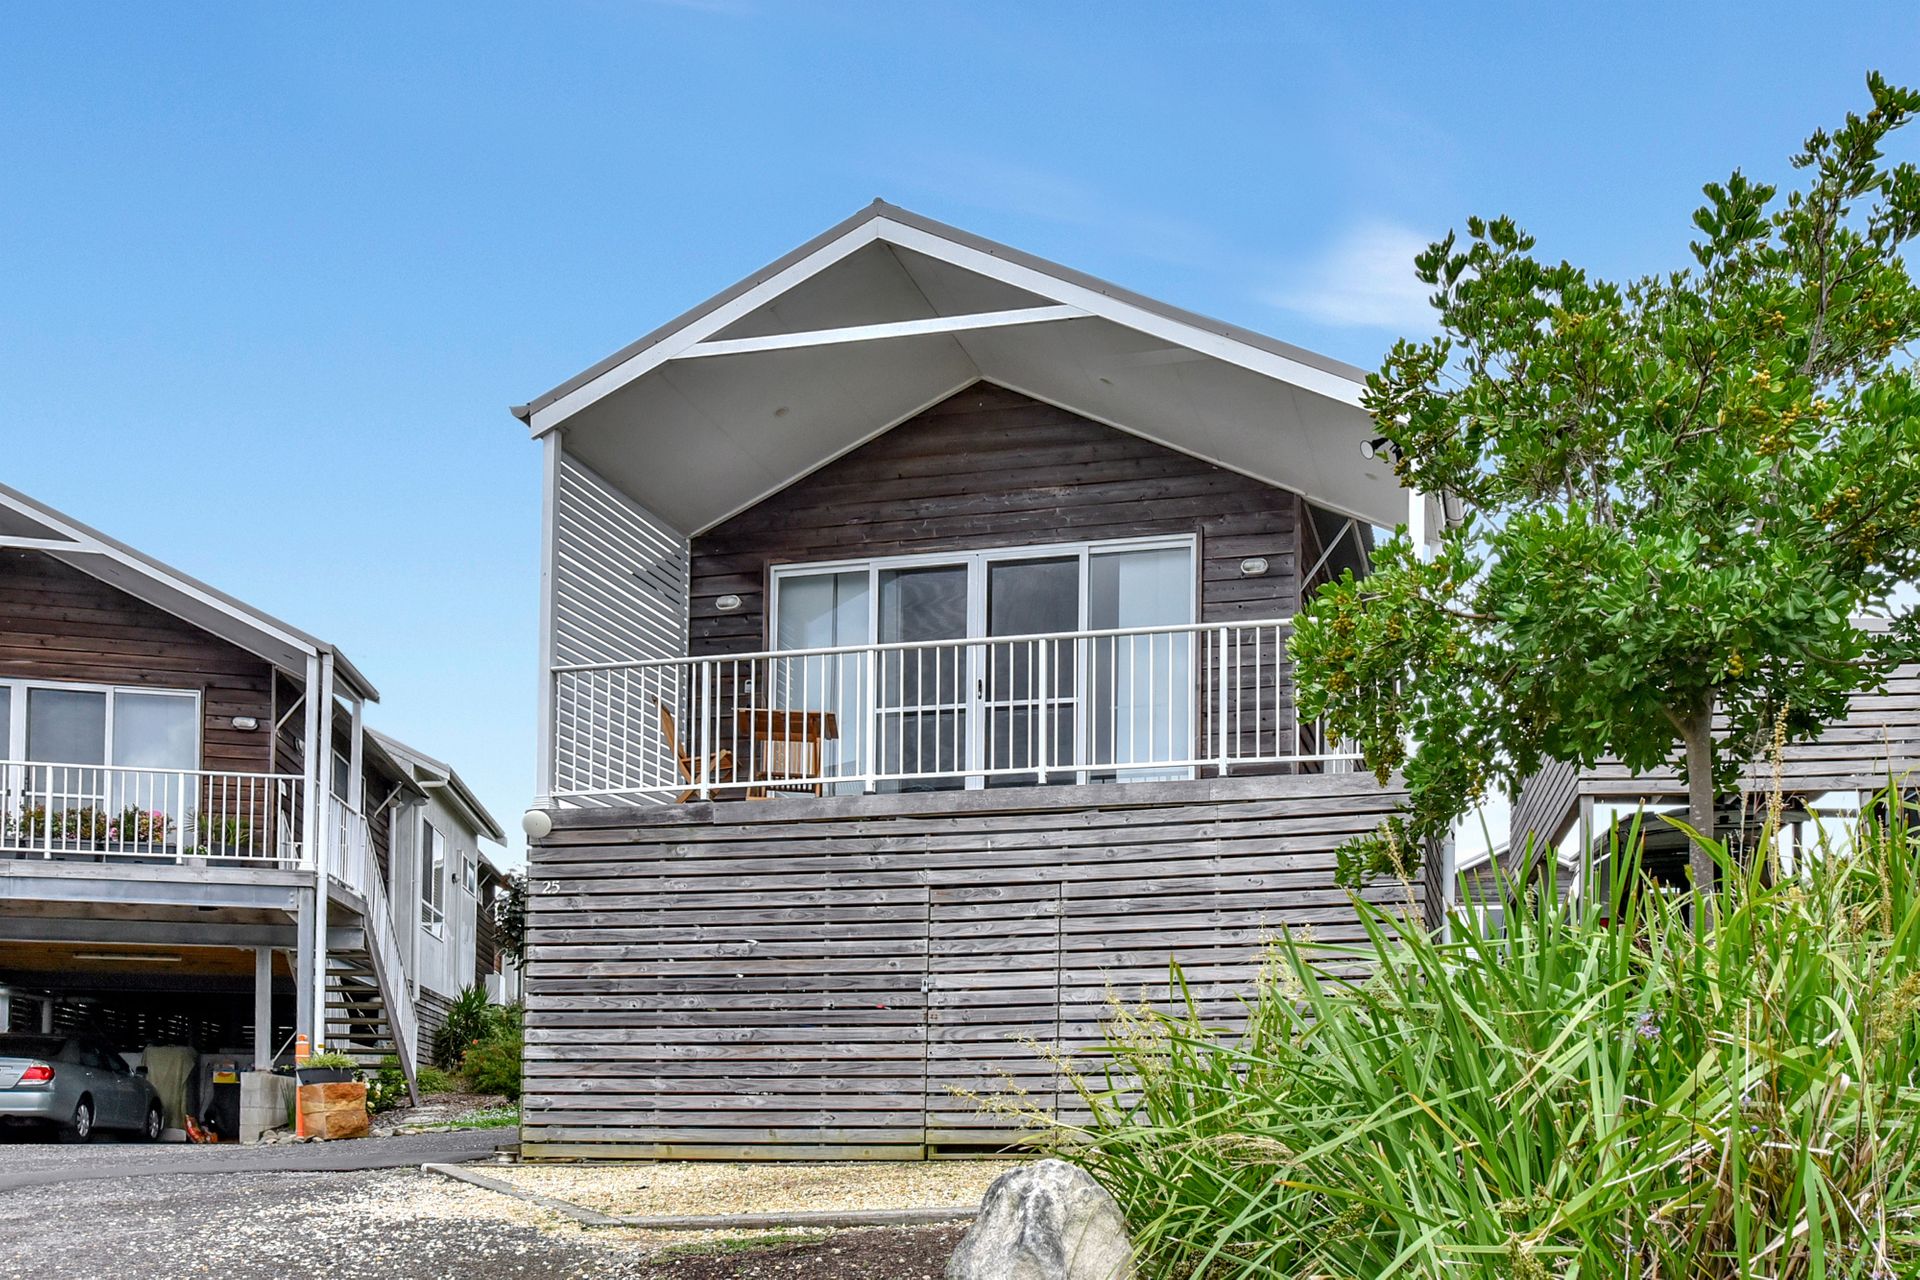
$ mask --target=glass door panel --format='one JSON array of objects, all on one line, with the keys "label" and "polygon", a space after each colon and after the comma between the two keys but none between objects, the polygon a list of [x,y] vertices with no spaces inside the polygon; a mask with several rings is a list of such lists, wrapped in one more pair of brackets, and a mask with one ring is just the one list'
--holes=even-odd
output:
[{"label": "glass door panel", "polygon": [[105,839],[108,820],[104,769],[80,767],[106,763],[106,695],[102,692],[33,688],[27,691],[26,756],[33,764],[27,770],[25,803],[19,822],[28,835],[49,841],[53,846],[88,844]]},{"label": "glass door panel", "polygon": [[[219,787],[220,794],[197,795],[196,779],[186,773],[134,772],[130,769],[192,771],[198,764],[199,710],[197,698],[175,694],[140,693],[121,690],[112,699],[112,764],[130,767],[129,771],[115,770],[109,775],[108,808],[113,820],[112,838],[124,849],[159,852],[196,833],[195,805],[234,811],[243,807],[238,787]],[[232,812],[236,834],[241,821],[250,829],[264,821],[264,814]],[[197,846],[201,839],[185,841]]]},{"label": "glass door panel", "polygon": [[982,702],[986,721],[983,765],[987,786],[1031,785],[1039,781],[1039,766],[1044,762],[1050,782],[1075,782],[1075,732],[1078,716],[1077,650],[1072,640],[1000,639],[1079,630],[1081,558],[1076,556],[988,561],[985,578],[987,654]]},{"label": "glass door panel", "polygon": [[[876,665],[876,751],[882,772],[925,775],[882,785],[883,790],[909,791],[963,788],[970,754],[968,706],[973,685],[969,645],[954,644],[880,652]],[[969,568],[965,563],[881,570],[878,574],[877,642],[881,644],[965,639],[969,633]]]},{"label": "glass door panel", "polygon": [[[1194,715],[1193,638],[1189,632],[1099,638],[1092,641],[1088,726],[1092,763],[1108,766],[1094,776],[1110,779],[1187,777],[1188,769],[1158,763],[1192,758]],[[1191,549],[1177,547],[1093,553],[1089,558],[1088,582],[1089,628],[1095,630],[1185,625],[1192,621],[1194,578]]]},{"label": "glass door panel", "polygon": [[[868,718],[865,712],[866,655],[862,653],[811,655],[773,661],[770,707],[781,712],[824,712],[832,716],[831,730],[818,743],[819,761],[798,758],[811,753],[811,746],[771,735],[763,739],[750,734],[739,743],[748,755],[737,775],[743,778],[769,777],[802,765],[828,779],[859,773],[867,748]],[[778,581],[776,650],[840,648],[868,644],[870,621],[870,572],[861,570],[786,576]],[[805,722],[775,715],[771,723],[783,726]],[[828,793],[855,788],[854,784],[835,784],[825,783]]]}]

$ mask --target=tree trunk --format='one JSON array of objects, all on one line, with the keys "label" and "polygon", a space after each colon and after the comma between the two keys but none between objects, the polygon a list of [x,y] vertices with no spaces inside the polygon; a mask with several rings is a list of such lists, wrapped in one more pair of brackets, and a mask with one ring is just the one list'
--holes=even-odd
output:
[{"label": "tree trunk", "polygon": [[[1710,704],[1706,709],[1684,719],[1682,729],[1688,797],[1688,824],[1702,836],[1713,839],[1716,835],[1716,797],[1713,763],[1712,713]],[[1717,885],[1717,864],[1699,839],[1690,839],[1690,865],[1695,892],[1694,924],[1697,932],[1705,933],[1712,925]]]}]

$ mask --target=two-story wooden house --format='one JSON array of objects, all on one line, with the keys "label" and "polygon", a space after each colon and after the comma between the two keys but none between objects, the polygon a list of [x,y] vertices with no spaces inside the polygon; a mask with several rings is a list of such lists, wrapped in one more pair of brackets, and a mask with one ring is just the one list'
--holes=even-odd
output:
[{"label": "two-story wooden house", "polygon": [[[1267,935],[1294,926],[1333,940],[1361,936],[1348,896],[1333,883],[1334,847],[1389,814],[1399,797],[1294,710],[1286,651],[1291,618],[1315,587],[1343,569],[1365,574],[1376,526],[1428,527],[1431,505],[1400,488],[1362,408],[1360,371],[879,202],[515,411],[544,455],[539,798],[527,817],[531,846],[524,1149],[531,1155],[910,1155],[1005,1142],[1005,1125],[956,1093],[1019,1084],[1044,1106],[1059,1083],[1024,1039],[1087,1043],[1109,998],[1163,983],[1175,958],[1206,1007],[1233,1017]],[[1419,883],[1378,885],[1375,897],[1420,911],[1433,897]]]},{"label": "two-story wooden house", "polygon": [[337,648],[0,484],[0,1026],[99,1029],[130,1053],[158,1043],[236,1054],[262,1068],[287,1058],[295,1035],[368,1059],[397,1052],[411,1077],[447,1000],[474,981],[480,840],[501,838],[499,827],[449,767],[365,728],[364,709],[378,691]]}]

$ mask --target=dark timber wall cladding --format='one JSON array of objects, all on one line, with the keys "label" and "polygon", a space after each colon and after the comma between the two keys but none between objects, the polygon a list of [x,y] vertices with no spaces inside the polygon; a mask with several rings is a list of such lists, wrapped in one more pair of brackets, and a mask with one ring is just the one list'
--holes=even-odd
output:
[{"label": "dark timber wall cladding", "polygon": [[[51,557],[37,552],[0,551],[0,677],[198,690],[202,694],[203,768],[227,771],[264,771],[273,768],[274,680],[268,662]],[[234,716],[254,716],[263,728],[253,731],[235,730],[231,722]]]},{"label": "dark timber wall cladding", "polygon": [[[1298,495],[982,381],[921,413],[693,540],[690,572],[691,654],[702,655],[765,651],[769,570],[774,565],[1174,534],[1198,534],[1200,563],[1199,622],[1286,618],[1297,609],[1304,502]],[[1284,733],[1292,729],[1290,689],[1282,688],[1265,715]],[[1238,564],[1256,555],[1270,561],[1265,576],[1243,577]],[[714,602],[727,593],[740,596],[741,608],[722,613]]]},{"label": "dark timber wall cladding", "polygon": [[[1363,773],[560,811],[555,832],[532,848],[523,1150],[531,1157],[918,1157],[938,1150],[1007,1145],[1017,1135],[955,1090],[1003,1093],[1011,1079],[1038,1105],[1053,1106],[1060,1083],[1022,1038],[1079,1047],[1095,1044],[1110,994],[1128,1000],[1166,984],[1169,960],[1178,958],[1210,1016],[1231,1021],[1254,980],[1262,941],[1286,926],[1308,926],[1325,941],[1363,936],[1349,899],[1333,882],[1334,847],[1382,819],[1401,797]],[[1417,911],[1419,889],[1393,884],[1369,895]]]}]

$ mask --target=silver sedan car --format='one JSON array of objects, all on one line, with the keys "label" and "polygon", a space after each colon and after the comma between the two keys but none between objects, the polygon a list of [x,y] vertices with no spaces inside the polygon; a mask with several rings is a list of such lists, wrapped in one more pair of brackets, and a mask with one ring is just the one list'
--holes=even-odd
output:
[{"label": "silver sedan car", "polygon": [[99,1128],[131,1131],[149,1140],[156,1140],[162,1132],[162,1108],[154,1089],[143,1075],[132,1072],[123,1058],[105,1045],[88,1037],[30,1034],[0,1034],[0,1122],[52,1125],[69,1141],[87,1142]]}]

